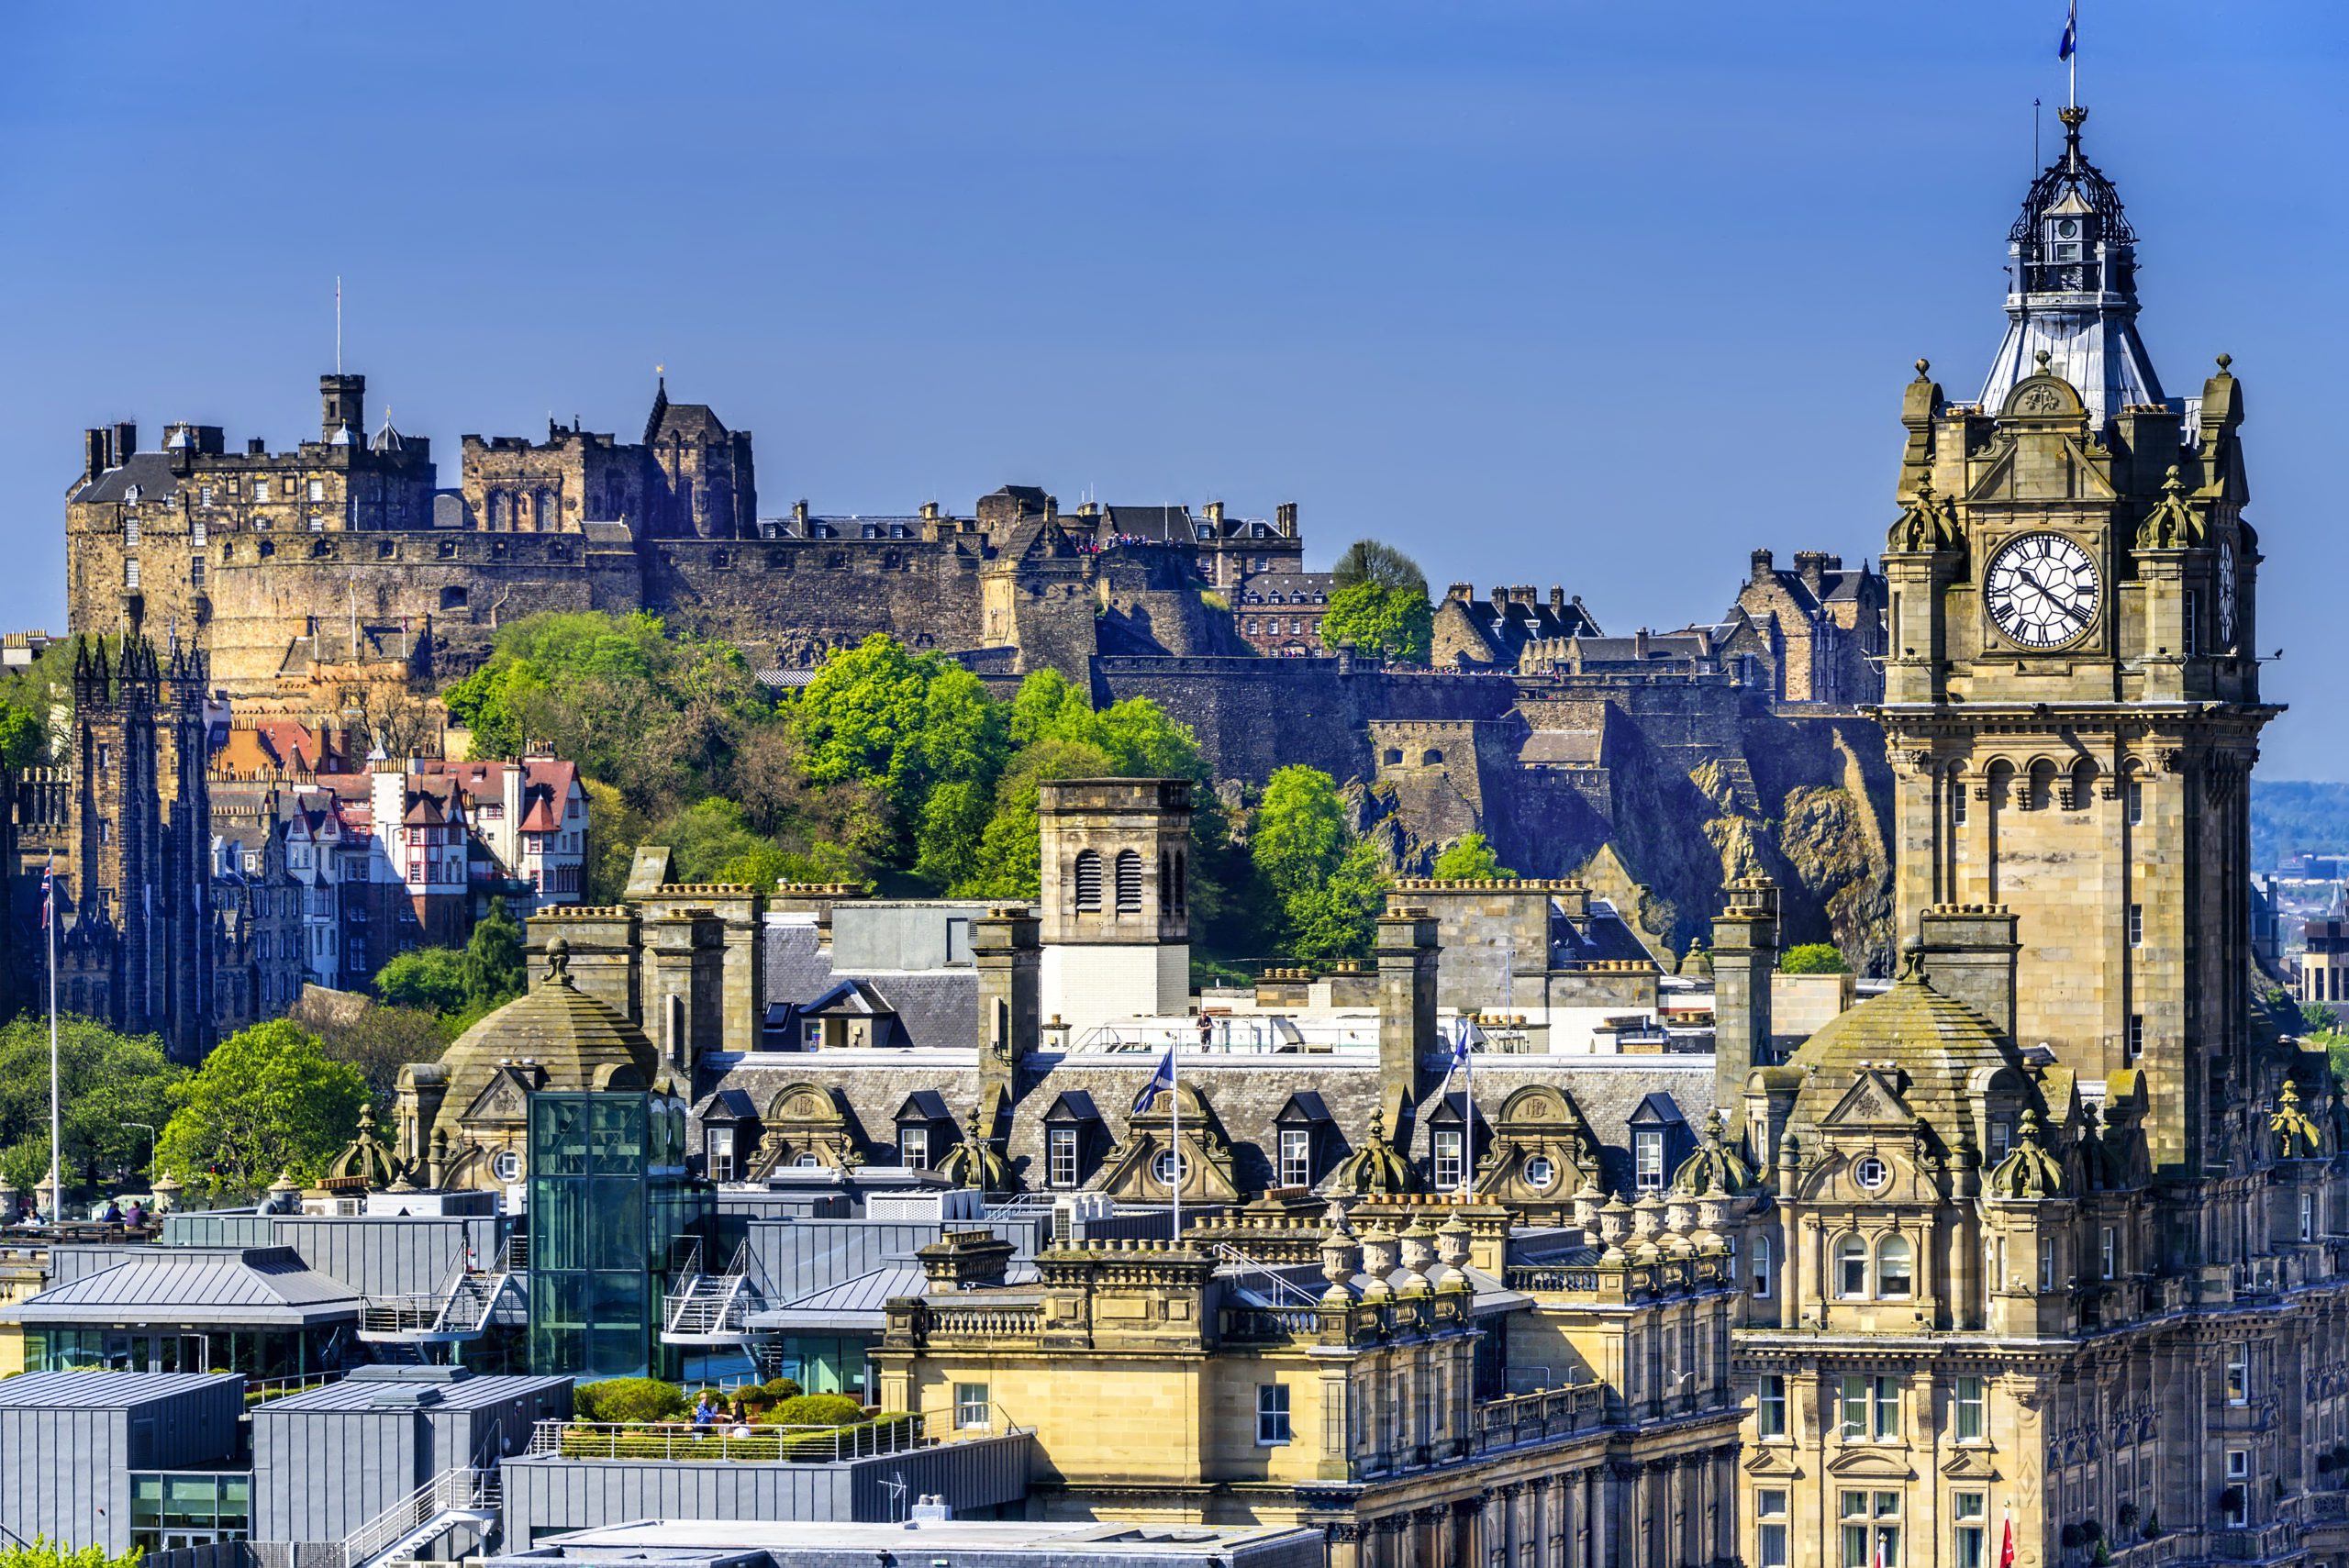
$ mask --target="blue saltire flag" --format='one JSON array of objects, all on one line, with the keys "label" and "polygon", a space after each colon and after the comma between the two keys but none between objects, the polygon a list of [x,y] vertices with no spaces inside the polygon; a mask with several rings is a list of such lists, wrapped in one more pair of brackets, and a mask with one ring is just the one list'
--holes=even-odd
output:
[{"label": "blue saltire flag", "polygon": [[1172,1091],[1174,1086],[1174,1048],[1171,1045],[1152,1077],[1137,1096],[1132,1108],[1134,1115],[1149,1111],[1160,1094]]},{"label": "blue saltire flag", "polygon": [[2069,61],[2076,50],[2076,0],[2072,0],[2067,8],[2067,18],[2059,47],[2059,61]]}]

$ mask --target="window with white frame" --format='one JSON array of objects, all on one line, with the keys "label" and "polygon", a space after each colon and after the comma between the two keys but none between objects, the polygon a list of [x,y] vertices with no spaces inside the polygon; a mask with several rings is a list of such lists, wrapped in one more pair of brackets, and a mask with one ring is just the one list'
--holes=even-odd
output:
[{"label": "window with white frame", "polygon": [[2103,1226],[2099,1233],[2099,1263],[2100,1278],[2109,1281],[2118,1277],[2119,1266],[2119,1233],[2116,1227]]},{"label": "window with white frame", "polygon": [[1868,1378],[1857,1375],[1847,1375],[1842,1378],[1839,1403],[1839,1425],[1842,1440],[1847,1442],[1865,1441],[1868,1430]]},{"label": "window with white frame", "polygon": [[2238,1343],[2228,1347],[2225,1366],[2225,1385],[2227,1404],[2232,1407],[2245,1407],[2249,1402],[2248,1393],[2250,1378],[2249,1365],[2250,1356],[2248,1344]]},{"label": "window with white frame", "polygon": [[137,590],[140,585],[139,562],[136,558],[125,560],[124,568],[124,585],[127,590]]},{"label": "window with white frame", "polygon": [[1754,1505],[1757,1522],[1757,1568],[1788,1568],[1788,1523],[1787,1491],[1783,1488],[1761,1488],[1756,1490]]},{"label": "window with white frame", "polygon": [[1954,1568],[1986,1568],[1987,1531],[1987,1494],[1979,1491],[1958,1491],[1952,1495],[1952,1509],[1954,1521],[1953,1545]]},{"label": "window with white frame", "polygon": [[1768,1299],[1772,1290],[1772,1242],[1768,1234],[1765,1233],[1754,1238],[1752,1257],[1752,1296],[1758,1299]]},{"label": "window with white frame", "polygon": [[2316,1201],[2313,1194],[2301,1194],[2299,1198],[2299,1240],[2305,1242],[2315,1240]]},{"label": "window with white frame", "polygon": [[322,478],[312,478],[307,481],[306,495],[308,500],[314,502],[323,501],[326,497],[326,485]]},{"label": "window with white frame", "polygon": [[1291,1442],[1289,1387],[1280,1384],[1259,1385],[1256,1391],[1256,1442],[1258,1446],[1280,1446]]},{"label": "window with white frame", "polygon": [[1278,1133],[1279,1184],[1285,1187],[1308,1187],[1313,1180],[1311,1151],[1313,1132],[1308,1128],[1282,1128]]},{"label": "window with white frame", "polygon": [[2039,1277],[2039,1290],[2043,1293],[2054,1291],[2058,1285],[2057,1272],[2056,1241],[2054,1237],[2041,1237],[2040,1241]]},{"label": "window with white frame", "polygon": [[898,1138],[899,1165],[904,1168],[918,1171],[930,1169],[930,1130],[926,1126],[910,1125],[900,1128]]},{"label": "window with white frame", "polygon": [[1984,1380],[1978,1376],[1959,1376],[1955,1381],[1954,1396],[1954,1437],[1960,1442],[1982,1441],[1985,1432],[1985,1405]]},{"label": "window with white frame", "polygon": [[2143,946],[2143,912],[2142,904],[2133,903],[2129,906],[2128,919],[2128,944],[2132,947]]},{"label": "window with white frame", "polygon": [[1847,1490],[1841,1493],[1840,1507],[1843,1568],[1899,1568],[1900,1527],[1899,1523],[1901,1493],[1890,1490],[1867,1491]]},{"label": "window with white frame", "polygon": [[126,510],[123,520],[123,541],[126,548],[137,548],[139,542],[139,524],[136,515]]},{"label": "window with white frame", "polygon": [[1838,1242],[1836,1260],[1836,1294],[1842,1299],[1865,1299],[1867,1295],[1868,1253],[1865,1240],[1857,1235],[1847,1234]]},{"label": "window with white frame", "polygon": [[1635,1133],[1636,1184],[1639,1191],[1660,1191],[1664,1184],[1664,1135],[1661,1129],[1645,1129]]},{"label": "window with white frame", "polygon": [[1878,1245],[1876,1266],[1876,1296],[1884,1299],[1900,1299],[1909,1297],[1913,1289],[1913,1251],[1910,1242],[1904,1237],[1894,1235],[1886,1237]]},{"label": "window with white frame", "polygon": [[2125,787],[2127,822],[2132,826],[2142,825],[2143,821],[2144,791],[2142,780],[2131,778]]},{"label": "window with white frame", "polygon": [[1782,1374],[1765,1374],[1760,1378],[1757,1408],[1757,1423],[1759,1434],[1764,1440],[1787,1436],[1787,1396],[1786,1377]]},{"label": "window with white frame", "polygon": [[251,484],[251,499],[256,502],[266,502],[272,499],[272,491],[271,481],[266,478],[256,478]]},{"label": "window with white frame", "polygon": [[1462,1131],[1455,1129],[1439,1129],[1432,1135],[1434,1185],[1438,1191],[1456,1190],[1463,1184],[1464,1143]]},{"label": "window with white frame", "polygon": [[734,1179],[734,1129],[729,1126],[705,1128],[705,1150],[707,1173],[709,1180],[716,1182],[728,1182]]},{"label": "window with white frame", "polygon": [[983,1430],[990,1428],[992,1405],[988,1385],[982,1383],[958,1383],[954,1385],[954,1426],[957,1430]]},{"label": "window with white frame", "polygon": [[1054,1127],[1048,1129],[1048,1184],[1054,1188],[1074,1188],[1078,1183],[1078,1129],[1074,1127]]}]

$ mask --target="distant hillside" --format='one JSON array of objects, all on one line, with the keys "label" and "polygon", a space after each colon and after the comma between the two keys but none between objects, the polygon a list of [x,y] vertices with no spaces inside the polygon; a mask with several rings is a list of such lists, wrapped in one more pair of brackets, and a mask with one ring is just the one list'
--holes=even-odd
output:
[{"label": "distant hillside", "polygon": [[2260,871],[2273,870],[2281,856],[2302,851],[2349,852],[2349,784],[2254,779],[2250,819],[2252,867]]}]

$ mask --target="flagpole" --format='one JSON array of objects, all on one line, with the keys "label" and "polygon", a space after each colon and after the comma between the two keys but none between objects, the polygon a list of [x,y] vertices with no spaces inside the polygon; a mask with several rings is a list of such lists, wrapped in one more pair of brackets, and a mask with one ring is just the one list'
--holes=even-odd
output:
[{"label": "flagpole", "polygon": [[57,1004],[56,921],[54,906],[53,859],[51,855],[45,881],[48,884],[45,893],[44,924],[47,929],[48,945],[51,1123],[50,1207],[50,1223],[53,1226],[59,1221],[61,1206],[61,1102]]},{"label": "flagpole", "polygon": [[1181,1215],[1181,1191],[1185,1162],[1180,1141],[1179,1032],[1169,1051],[1170,1117],[1172,1226],[1170,1240],[1175,1246],[1180,1244]]}]

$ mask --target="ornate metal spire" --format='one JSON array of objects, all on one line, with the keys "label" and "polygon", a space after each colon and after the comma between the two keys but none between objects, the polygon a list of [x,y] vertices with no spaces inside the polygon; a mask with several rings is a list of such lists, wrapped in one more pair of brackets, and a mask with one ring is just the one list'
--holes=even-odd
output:
[{"label": "ornate metal spire", "polygon": [[2037,354],[2046,351],[2050,368],[2081,393],[2095,429],[2126,407],[2167,402],[2134,325],[2138,308],[2133,252],[2135,238],[2114,184],[2081,150],[2081,133],[2088,110],[2068,106],[2059,112],[2066,131],[2065,150],[2032,183],[2009,237],[2010,284],[2007,301],[2008,328],[1980,396],[1982,408],[1997,413],[2018,381],[2034,373]]}]

